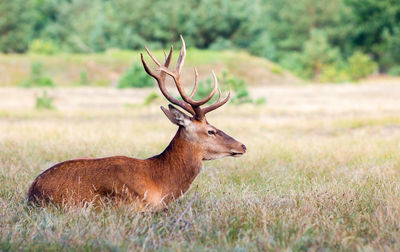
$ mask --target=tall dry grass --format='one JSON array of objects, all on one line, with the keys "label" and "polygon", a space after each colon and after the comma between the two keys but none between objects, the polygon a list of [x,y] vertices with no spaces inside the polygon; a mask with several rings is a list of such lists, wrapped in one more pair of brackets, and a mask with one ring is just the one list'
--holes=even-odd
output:
[{"label": "tall dry grass", "polygon": [[[253,94],[266,96],[268,102],[262,106],[246,105],[239,107],[229,105],[209,115],[210,122],[246,144],[249,152],[239,159],[228,158],[205,163],[204,168],[186,195],[172,204],[167,211],[155,213],[136,213],[129,206],[99,210],[69,208],[65,209],[28,207],[25,203],[27,189],[37,174],[60,161],[85,156],[96,157],[116,155],[125,155],[144,158],[161,152],[177,130],[163,115],[156,104],[146,107],[124,105],[127,92],[135,96],[134,91],[112,91],[93,89],[83,104],[75,103],[73,95],[53,90],[48,95],[57,94],[56,111],[35,111],[27,101],[18,107],[12,97],[19,89],[0,89],[0,250],[191,250],[274,250],[289,249],[294,251],[311,250],[400,250],[400,91],[400,84],[376,85],[370,84],[357,86],[337,86],[275,87],[253,90]],[[18,97],[29,100],[35,93],[28,90]],[[110,100],[109,104],[98,103],[103,96]],[[141,93],[133,99],[141,100],[145,95]],[[76,96],[85,90],[75,89]]]}]

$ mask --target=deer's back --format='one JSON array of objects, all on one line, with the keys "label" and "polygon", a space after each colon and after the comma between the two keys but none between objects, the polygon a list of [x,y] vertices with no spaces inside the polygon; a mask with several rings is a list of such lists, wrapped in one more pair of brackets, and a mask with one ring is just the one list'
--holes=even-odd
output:
[{"label": "deer's back", "polygon": [[76,203],[85,201],[92,202],[105,197],[109,198],[128,199],[142,196],[148,188],[154,187],[152,181],[149,181],[149,175],[143,160],[136,159],[122,156],[116,156],[107,158],[70,160],[55,165],[39,175],[32,184],[28,192],[28,201],[38,203],[50,203],[60,204],[68,202]]}]

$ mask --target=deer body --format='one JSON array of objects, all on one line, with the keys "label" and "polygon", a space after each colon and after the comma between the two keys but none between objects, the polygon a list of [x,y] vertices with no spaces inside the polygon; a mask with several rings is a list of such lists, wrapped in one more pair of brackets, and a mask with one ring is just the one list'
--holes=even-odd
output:
[{"label": "deer body", "polygon": [[[155,209],[165,208],[167,204],[183,195],[189,188],[195,178],[201,170],[203,160],[211,160],[228,156],[240,156],[246,152],[245,146],[220,130],[209,124],[205,118],[205,113],[215,109],[227,102],[229,95],[221,102],[221,91],[217,102],[203,109],[199,107],[210,100],[216,91],[217,81],[214,73],[214,88],[209,96],[200,101],[195,101],[191,98],[197,89],[197,71],[195,87],[189,98],[184,94],[179,81],[179,76],[185,56],[185,48],[183,39],[181,37],[183,45],[176,70],[172,72],[167,69],[172,53],[172,47],[164,65],[159,64],[152,55],[147,51],[160,68],[161,72],[159,75],[154,74],[147,66],[142,57],[142,61],[146,72],[156,79],[162,92],[167,99],[190,113],[193,117],[187,115],[170,104],[168,108],[160,107],[168,119],[179,127],[178,131],[166,149],[160,154],[144,160],[121,156],[93,159],[78,159],[62,162],[46,170],[35,179],[28,191],[28,202],[40,204],[63,204],[69,202],[73,204],[78,204],[87,202],[96,204],[103,201],[122,202],[135,202],[139,208],[149,206]],[[171,75],[184,101],[180,101],[168,94],[164,86],[165,74]]]},{"label": "deer body", "polygon": [[93,159],[79,159],[67,161],[57,164],[40,174],[33,183],[28,193],[28,200],[32,202],[43,203],[51,202],[61,204],[69,200],[79,202],[83,201],[96,203],[96,201],[106,198],[116,200],[143,202],[154,208],[162,208],[174,199],[178,198],[188,190],[191,184],[202,168],[202,157],[194,144],[189,144],[182,135],[180,129],[164,152],[148,159],[144,160],[121,156]]}]

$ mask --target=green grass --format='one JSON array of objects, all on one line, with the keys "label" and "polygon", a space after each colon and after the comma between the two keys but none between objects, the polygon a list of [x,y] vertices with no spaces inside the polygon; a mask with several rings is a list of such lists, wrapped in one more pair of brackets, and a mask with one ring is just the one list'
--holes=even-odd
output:
[{"label": "green grass", "polygon": [[[317,250],[347,251],[352,250],[400,250],[400,188],[398,180],[400,173],[399,147],[400,137],[398,98],[400,85],[396,84],[376,91],[382,85],[360,85],[356,106],[337,107],[347,100],[342,91],[333,86],[250,90],[268,97],[268,104],[238,106],[229,104],[208,115],[209,122],[246,144],[249,150],[243,157],[207,162],[187,194],[172,204],[167,211],[155,213],[136,213],[129,206],[98,210],[73,208],[59,209],[54,207],[42,208],[28,207],[25,203],[26,192],[30,184],[39,173],[57,162],[78,157],[100,157],[114,155],[125,155],[143,158],[159,153],[166,147],[176,130],[158,108],[167,102],[157,100],[149,106],[125,106],[124,100],[129,91],[119,90],[111,93],[113,105],[96,107],[97,96],[104,97],[104,90],[93,89],[88,104],[78,107],[62,106],[54,101],[58,109],[53,111],[35,110],[30,106],[13,108],[7,99],[20,89],[7,89],[0,103],[0,221],[0,250],[110,250],[115,251],[136,250],[241,251],[290,250],[294,251]],[[71,103],[74,98],[60,92],[57,96],[62,102]],[[363,103],[374,105],[375,110],[358,106]],[[316,87],[312,97],[303,94]],[[25,99],[33,94],[23,90]],[[383,109],[378,106],[383,101],[387,104]],[[144,92],[140,97],[142,102],[147,96]],[[180,222],[176,220],[187,209]],[[325,100],[335,100],[327,106]],[[304,106],[313,104],[317,109]],[[330,92],[320,92],[328,87]]]}]

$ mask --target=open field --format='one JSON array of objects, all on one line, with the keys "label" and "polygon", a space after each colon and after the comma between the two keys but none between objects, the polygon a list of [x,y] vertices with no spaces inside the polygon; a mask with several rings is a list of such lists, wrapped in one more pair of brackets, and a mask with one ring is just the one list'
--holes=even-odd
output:
[{"label": "open field", "polygon": [[167,145],[177,129],[163,115],[158,106],[168,104],[162,100],[148,106],[140,105],[150,90],[119,90],[103,88],[57,88],[47,90],[53,98],[57,111],[34,110],[35,98],[41,91],[34,89],[0,88],[0,250],[99,250],[228,250],[277,250],[290,248],[294,251],[325,249],[338,251],[357,250],[400,250],[400,82],[391,80],[353,85],[325,85],[254,87],[250,90],[254,96],[264,96],[268,103],[261,105],[228,105],[210,114],[208,118],[211,123],[246,144],[249,152],[239,159],[229,158],[205,163],[204,168],[186,195],[171,205],[167,211],[158,213],[134,213],[129,207],[96,211],[88,209],[37,209],[26,206],[25,199],[29,185],[39,173],[57,162],[84,156],[94,157],[125,155],[143,158],[159,154]]}]

